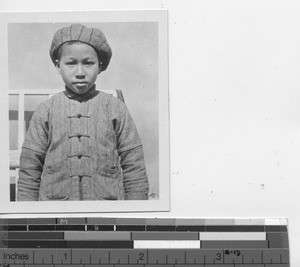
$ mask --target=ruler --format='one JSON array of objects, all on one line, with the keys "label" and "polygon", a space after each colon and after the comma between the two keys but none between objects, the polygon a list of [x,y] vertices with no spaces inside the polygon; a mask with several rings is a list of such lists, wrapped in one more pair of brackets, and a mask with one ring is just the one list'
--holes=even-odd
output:
[{"label": "ruler", "polygon": [[76,266],[80,267],[97,266],[113,266],[117,267],[128,266],[150,266],[157,267],[162,266],[227,267],[289,267],[289,252],[287,222],[283,219],[239,219],[219,219],[157,218],[153,219],[145,218],[87,218],[44,218],[0,219],[0,267],[19,267],[23,266],[32,267],[42,266],[47,267],[61,267]]}]

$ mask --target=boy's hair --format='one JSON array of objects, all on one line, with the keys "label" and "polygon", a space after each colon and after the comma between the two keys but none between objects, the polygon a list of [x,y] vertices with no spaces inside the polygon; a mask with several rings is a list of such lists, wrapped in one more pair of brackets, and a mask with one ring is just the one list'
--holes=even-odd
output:
[{"label": "boy's hair", "polygon": [[[58,49],[56,53],[56,58],[59,62],[60,61],[63,49],[66,46],[76,44],[87,44],[80,41],[70,41],[68,42],[67,42],[61,45]],[[99,62],[99,64],[102,63],[102,59],[98,57],[100,56],[99,55],[96,50],[95,51],[97,54]]]},{"label": "boy's hair", "polygon": [[72,24],[71,26],[63,28],[57,31],[54,36],[50,48],[50,56],[53,63],[59,58],[60,60],[62,48],[60,49],[63,45],[74,41],[88,44],[94,48],[98,56],[99,62],[102,62],[102,72],[106,69],[110,61],[112,55],[112,51],[103,33],[99,29],[93,28],[89,28],[80,24]]}]

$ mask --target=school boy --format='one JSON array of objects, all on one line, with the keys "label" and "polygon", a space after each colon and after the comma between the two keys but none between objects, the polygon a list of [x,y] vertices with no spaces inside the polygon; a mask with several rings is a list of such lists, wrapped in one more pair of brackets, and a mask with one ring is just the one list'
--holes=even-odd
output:
[{"label": "school boy", "polygon": [[62,28],[55,33],[50,49],[50,56],[65,84],[65,89],[40,105],[34,114],[30,123],[21,151],[17,201],[74,200],[147,200],[149,187],[145,166],[142,145],[134,123],[124,103],[113,96],[97,90],[95,84],[98,75],[108,67],[112,55],[112,51],[104,35],[99,29],[86,27],[80,24],[74,24],[69,27]]}]

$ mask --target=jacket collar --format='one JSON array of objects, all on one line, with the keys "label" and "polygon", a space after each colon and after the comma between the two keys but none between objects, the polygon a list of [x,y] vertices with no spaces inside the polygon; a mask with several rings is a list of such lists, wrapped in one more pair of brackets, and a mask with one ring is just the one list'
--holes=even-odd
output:
[{"label": "jacket collar", "polygon": [[91,99],[97,95],[100,92],[96,90],[96,85],[94,84],[90,89],[89,91],[84,94],[77,94],[75,93],[66,86],[65,85],[65,89],[64,94],[70,99],[76,100],[81,102],[86,100]]}]

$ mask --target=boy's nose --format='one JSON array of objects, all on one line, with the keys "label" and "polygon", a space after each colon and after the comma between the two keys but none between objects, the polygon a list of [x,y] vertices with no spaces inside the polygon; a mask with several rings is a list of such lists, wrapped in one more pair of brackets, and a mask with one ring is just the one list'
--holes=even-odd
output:
[{"label": "boy's nose", "polygon": [[77,76],[75,77],[84,77],[85,75],[84,69],[82,65],[78,65],[76,71],[75,75]]}]

